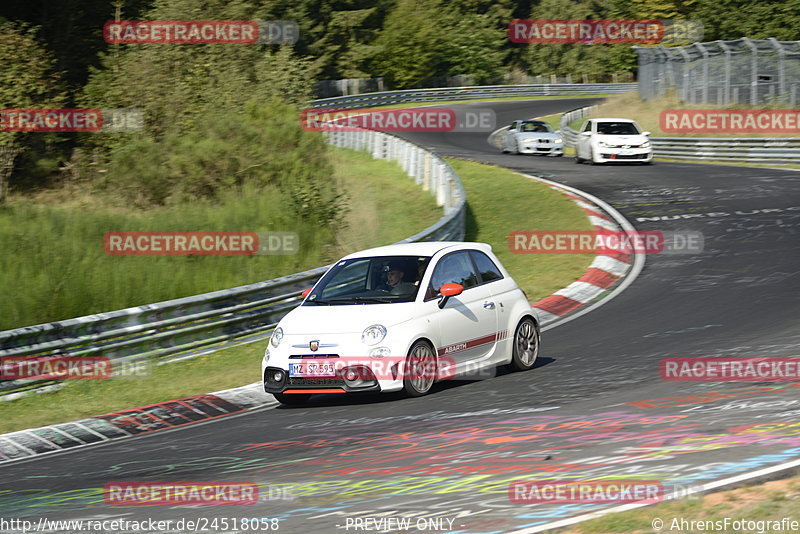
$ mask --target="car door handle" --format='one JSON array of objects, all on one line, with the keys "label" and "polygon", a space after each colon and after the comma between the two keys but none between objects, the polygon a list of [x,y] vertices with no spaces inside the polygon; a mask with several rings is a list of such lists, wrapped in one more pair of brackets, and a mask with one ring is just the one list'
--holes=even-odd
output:
[{"label": "car door handle", "polygon": [[487,301],[483,303],[483,307],[487,309],[494,309],[495,307],[495,303],[490,301]]}]

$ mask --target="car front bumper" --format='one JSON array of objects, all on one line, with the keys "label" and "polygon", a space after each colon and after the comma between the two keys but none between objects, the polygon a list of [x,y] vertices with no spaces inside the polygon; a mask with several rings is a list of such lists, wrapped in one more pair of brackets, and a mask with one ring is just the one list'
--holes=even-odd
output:
[{"label": "car front bumper", "polygon": [[351,386],[341,377],[326,378],[306,377],[290,377],[287,370],[279,367],[268,366],[264,369],[263,376],[264,391],[268,393],[304,394],[333,393],[382,392],[380,381],[376,379],[373,385],[358,387]]},{"label": "car front bumper", "polygon": [[540,143],[534,142],[532,143],[520,143],[519,148],[520,153],[529,154],[556,155],[563,155],[564,150],[563,147],[563,143]]},{"label": "car front bumper", "polygon": [[[265,393],[347,393],[367,391],[396,391],[403,388],[403,367],[405,363],[405,347],[395,349],[392,344],[385,341],[375,346],[367,346],[353,339],[353,334],[338,334],[322,336],[288,336],[278,348],[270,348],[269,360],[262,360],[262,379]],[[290,377],[290,365],[299,363],[331,364],[335,369],[335,376],[315,376],[308,374]],[[369,352],[378,348],[385,348],[390,356],[371,356]],[[318,351],[309,350],[309,340],[322,338]],[[357,380],[347,380],[346,375],[347,371],[354,371],[357,376]],[[280,377],[276,378],[278,372]]]},{"label": "car front bumper", "polygon": [[597,157],[596,161],[609,162],[650,162],[653,158],[653,154],[652,149],[626,149],[604,148],[598,148],[596,153]]}]

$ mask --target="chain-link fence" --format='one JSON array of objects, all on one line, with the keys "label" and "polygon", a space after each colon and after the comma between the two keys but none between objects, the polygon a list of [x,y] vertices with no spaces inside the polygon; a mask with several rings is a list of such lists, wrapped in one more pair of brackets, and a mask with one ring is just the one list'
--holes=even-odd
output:
[{"label": "chain-link fence", "polygon": [[726,106],[739,104],[750,105],[774,105],[787,104],[794,107],[798,101],[800,82],[800,41],[779,41],[773,38],[758,40],[744,39],[707,42],[677,47],[634,47],[638,56],[639,88],[641,97],[646,100],[664,95],[668,89],[675,89],[680,99],[687,104],[708,104]]}]

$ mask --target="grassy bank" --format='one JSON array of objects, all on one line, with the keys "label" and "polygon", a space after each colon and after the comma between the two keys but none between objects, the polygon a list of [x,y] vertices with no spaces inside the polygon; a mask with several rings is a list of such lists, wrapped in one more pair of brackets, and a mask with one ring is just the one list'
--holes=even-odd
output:
[{"label": "grassy bank", "polygon": [[[495,252],[533,302],[567,285],[581,275],[593,257],[585,255],[513,255],[508,248],[508,234],[515,230],[587,230],[591,228],[583,212],[570,200],[548,187],[501,168],[460,160],[450,160],[453,167],[462,178],[468,196],[467,239],[491,243]],[[264,341],[225,349],[186,361],[153,367],[151,376],[142,379],[72,382],[59,391],[27,397],[0,405],[0,433],[82,418],[118,410],[258,382]],[[398,240],[415,232],[439,217],[440,211],[431,207],[430,197],[409,180],[359,174],[361,178],[350,183],[348,190],[359,196],[348,216],[353,230],[347,238],[355,249]],[[351,161],[351,170],[382,169],[387,162],[377,161],[374,168],[368,156],[350,153],[344,156],[342,161]]]},{"label": "grassy bank", "polygon": [[[654,532],[667,532],[679,534],[697,532],[792,532],[791,527],[785,530],[763,523],[753,529],[735,529],[731,523],[727,528],[702,527],[684,528],[692,521],[712,521],[723,526],[725,519],[757,522],[762,521],[780,522],[783,517],[797,521],[800,514],[800,476],[796,475],[788,478],[705,495],[691,496],[678,500],[625,512],[611,514],[564,529],[556,531],[565,534],[648,534]],[[653,525],[663,525],[655,531]]]},{"label": "grassy bank", "polygon": [[532,302],[549,295],[562,288],[581,276],[594,258],[589,255],[547,254],[515,254],[509,250],[508,235],[515,230],[594,230],[583,212],[569,197],[542,184],[502,168],[461,160],[450,160],[451,165],[463,181],[467,194],[469,209],[467,220],[467,240],[491,243],[495,253]]},{"label": "grassy bank", "polygon": [[[335,233],[292,216],[283,194],[275,188],[254,192],[225,193],[218,203],[200,202],[144,211],[107,207],[98,199],[78,189],[63,189],[13,198],[0,211],[0,269],[4,274],[0,281],[5,313],[0,316],[0,330],[36,324],[166,300],[261,281],[317,267],[337,258],[342,252],[400,240],[435,222],[441,215],[433,196],[417,187],[395,163],[372,159],[368,154],[331,148],[334,176],[350,199],[344,226]],[[121,256],[105,254],[102,235],[110,231],[148,231],[291,231],[299,234],[300,252],[290,255],[223,256]],[[402,198],[402,203],[388,200]]]}]

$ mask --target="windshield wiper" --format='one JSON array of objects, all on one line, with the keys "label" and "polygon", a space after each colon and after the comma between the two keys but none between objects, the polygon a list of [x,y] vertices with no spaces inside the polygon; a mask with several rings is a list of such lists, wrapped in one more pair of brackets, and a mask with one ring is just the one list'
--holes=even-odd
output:
[{"label": "windshield wiper", "polygon": [[[351,297],[340,297],[324,300],[316,299],[307,302],[312,302],[326,304],[334,304],[344,302],[362,302],[385,303],[390,303],[397,299],[385,297],[375,297],[353,296]],[[391,297],[401,297],[398,295],[394,295]]]},{"label": "windshield wiper", "polygon": [[328,305],[333,303],[331,300],[315,299],[311,300],[307,300],[306,303],[311,303]]}]

